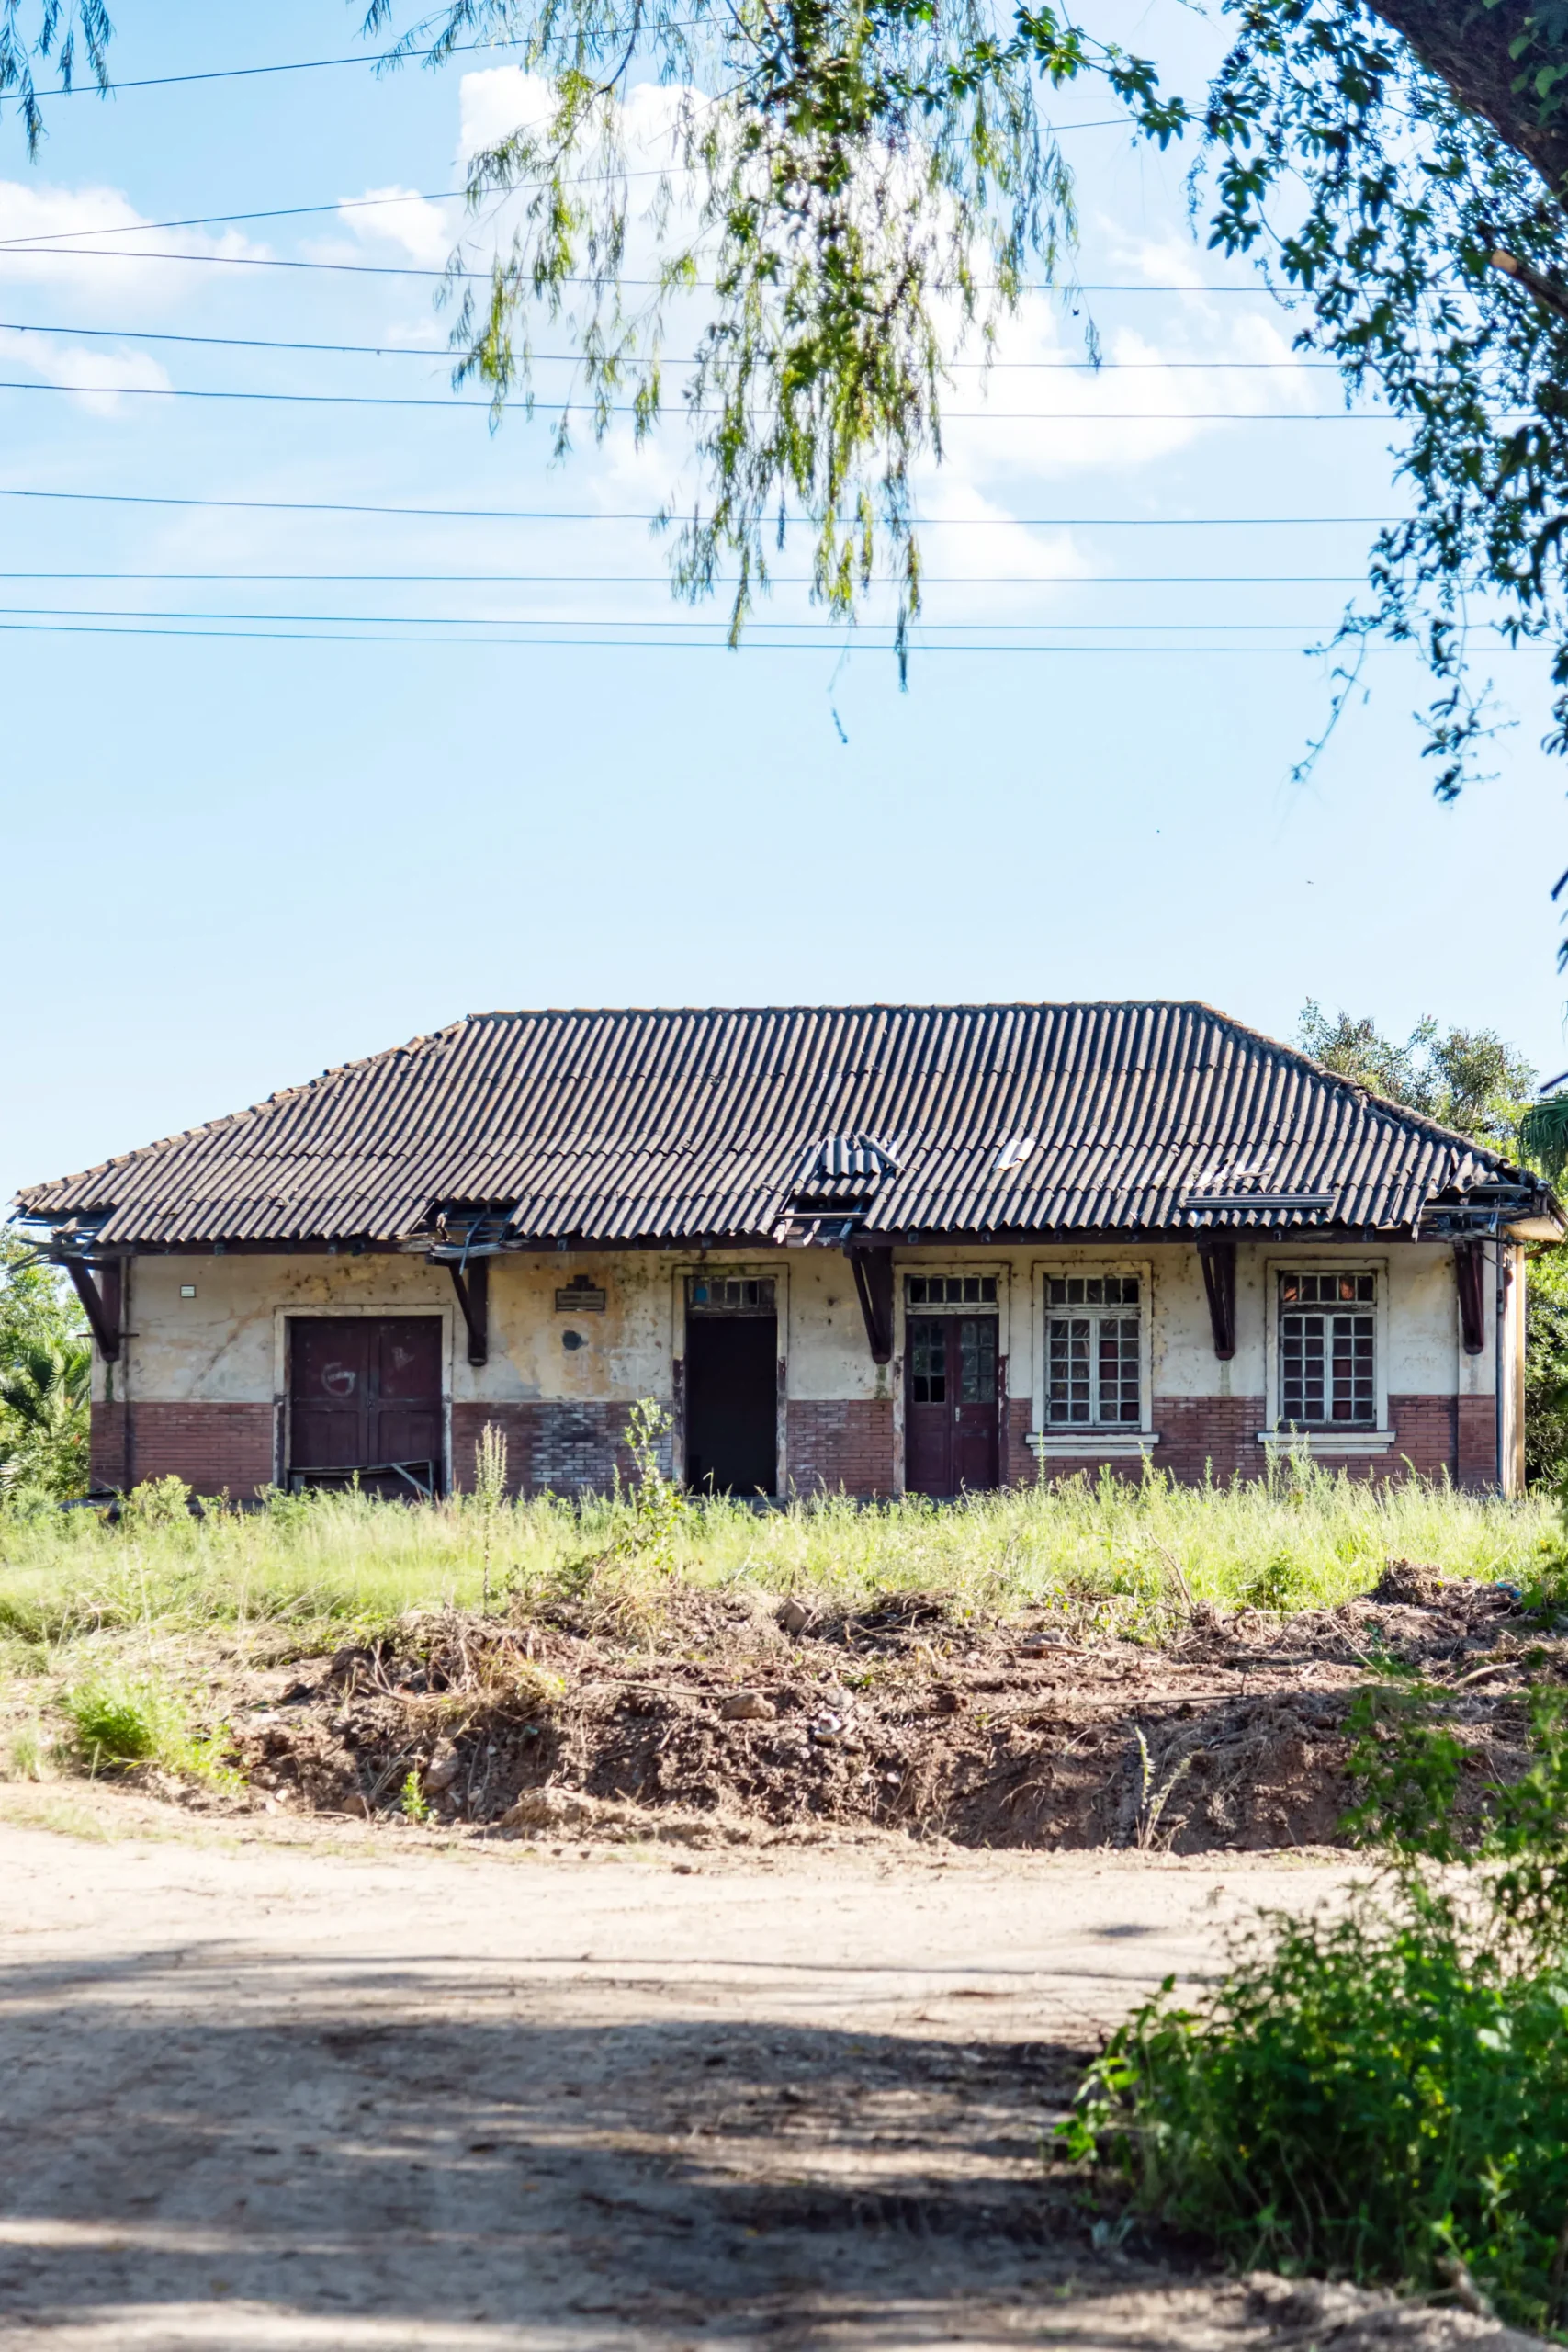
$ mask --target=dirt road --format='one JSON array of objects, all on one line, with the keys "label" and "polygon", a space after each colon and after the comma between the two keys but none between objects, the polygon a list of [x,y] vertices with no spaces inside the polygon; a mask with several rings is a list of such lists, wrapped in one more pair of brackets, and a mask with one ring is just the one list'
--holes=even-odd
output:
[{"label": "dirt road", "polygon": [[1212,1968],[1224,1925],[1255,1901],[1302,1903],[1332,1891],[1338,1867],[1280,1860],[962,1855],[924,1860],[891,1841],[769,1857],[458,1848],[376,1827],[235,1836],[105,1794],[55,1804],[12,1790],[0,1813],[0,2344],[64,2352],[676,2352],[697,2346],[892,2352],[898,2346],[1254,2346],[1303,2339],[1231,2287],[1173,2278],[1093,2246],[1043,2192],[1039,2148],[1086,2045],[1163,1974]]}]

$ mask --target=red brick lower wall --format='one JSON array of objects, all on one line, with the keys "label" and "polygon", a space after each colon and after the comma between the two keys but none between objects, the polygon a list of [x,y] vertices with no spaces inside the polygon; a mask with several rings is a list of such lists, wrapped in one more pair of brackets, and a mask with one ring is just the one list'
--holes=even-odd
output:
[{"label": "red brick lower wall", "polygon": [[[96,1487],[113,1489],[174,1474],[200,1494],[247,1498],[274,1479],[274,1413],[270,1404],[132,1401],[129,1447],[125,1404],[95,1404],[92,1410],[91,1476]],[[472,1487],[476,1444],[487,1422],[499,1426],[507,1441],[509,1482],[514,1492],[571,1494],[607,1489],[617,1468],[624,1484],[635,1472],[623,1439],[628,1408],[621,1403],[513,1402],[453,1406],[453,1482],[459,1488]],[[1418,1395],[1390,1397],[1389,1419],[1397,1435],[1389,1455],[1318,1457],[1358,1476],[1450,1476],[1462,1487],[1489,1488],[1495,1481],[1495,1421],[1492,1397]],[[893,1408],[890,1400],[794,1400],[787,1407],[788,1481],[802,1495],[827,1489],[867,1500],[892,1492],[894,1469]],[[1261,1478],[1268,1464],[1256,1432],[1264,1425],[1262,1398],[1156,1398],[1155,1426],[1162,1438],[1149,1460],[1184,1484]],[[1008,1485],[1033,1484],[1040,1471],[1026,1442],[1032,1419],[1030,1401],[1014,1397],[1006,1406],[1000,1477]],[[1107,1461],[1119,1476],[1140,1476],[1142,1458],[1089,1453],[1050,1459],[1047,1478],[1097,1474]]]},{"label": "red brick lower wall", "polygon": [[[513,1493],[535,1494],[547,1490],[564,1495],[608,1491],[618,1470],[623,1487],[635,1476],[635,1464],[623,1441],[630,1408],[623,1403],[531,1401],[497,1403],[457,1403],[452,1408],[452,1484],[459,1490],[470,1489],[475,1482],[476,1448],[487,1424],[498,1427],[507,1442],[508,1485]],[[668,1438],[663,1448],[665,1471],[671,1469]]]},{"label": "red brick lower wall", "polygon": [[787,1407],[788,1481],[803,1496],[826,1489],[865,1499],[887,1496],[892,1490],[894,1459],[892,1400],[883,1399],[844,1401],[790,1400]]},{"label": "red brick lower wall", "polygon": [[180,1477],[199,1495],[247,1499],[274,1481],[274,1412],[271,1404],[135,1401],[130,1405],[94,1403],[91,1415],[90,1474],[94,1487],[116,1490],[172,1475]]},{"label": "red brick lower wall", "polygon": [[1207,1478],[1225,1486],[1237,1477],[1248,1482],[1265,1476],[1268,1465],[1265,1448],[1258,1442],[1257,1433],[1265,1424],[1265,1399],[1259,1396],[1154,1398],[1154,1428],[1160,1433],[1161,1442],[1154,1451],[1153,1461],[1182,1484],[1201,1484]]},{"label": "red brick lower wall", "polygon": [[1497,1482],[1497,1461],[1495,1404],[1492,1396],[1460,1396],[1451,1401],[1455,1410],[1456,1479],[1461,1486],[1471,1487],[1494,1487]]},{"label": "red brick lower wall", "polygon": [[1026,1442],[1032,1425],[1032,1405],[1028,1398],[1009,1396],[1002,1432],[1001,1483],[1005,1486],[1033,1484],[1038,1475],[1036,1459]]},{"label": "red brick lower wall", "polygon": [[[1402,1469],[1405,1466],[1425,1476],[1458,1478],[1457,1409],[1461,1400],[1453,1396],[1390,1396],[1388,1402],[1388,1425],[1397,1431],[1397,1441],[1387,1462],[1391,1465],[1396,1456]],[[1488,1421],[1492,1408],[1487,1399]]]}]

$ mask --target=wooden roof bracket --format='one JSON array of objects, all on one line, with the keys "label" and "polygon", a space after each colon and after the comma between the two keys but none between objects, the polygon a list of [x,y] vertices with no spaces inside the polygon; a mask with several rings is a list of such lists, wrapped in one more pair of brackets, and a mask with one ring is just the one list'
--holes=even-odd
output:
[{"label": "wooden roof bracket", "polygon": [[[68,1255],[62,1260],[85,1310],[101,1356],[107,1363],[117,1362],[120,1356],[123,1285],[122,1269],[118,1261],[103,1262],[96,1267],[83,1259]],[[102,1276],[102,1287],[94,1278],[95,1272]]]},{"label": "wooden roof bracket", "polygon": [[1472,1237],[1454,1241],[1454,1263],[1464,1353],[1479,1357],[1485,1349],[1484,1246],[1481,1238]]},{"label": "wooden roof bracket", "polygon": [[890,1363],[893,1353],[894,1308],[894,1277],[892,1247],[851,1244],[846,1250],[852,1267],[873,1362],[880,1366]]},{"label": "wooden roof bracket", "polygon": [[1206,1232],[1199,1237],[1198,1246],[1211,1321],[1215,1358],[1225,1363],[1233,1360],[1235,1354],[1235,1297],[1236,1242],[1230,1233]]},{"label": "wooden roof bracket", "polygon": [[465,1265],[455,1258],[445,1261],[468,1331],[468,1359],[471,1366],[483,1366],[488,1361],[489,1258],[480,1256]]}]

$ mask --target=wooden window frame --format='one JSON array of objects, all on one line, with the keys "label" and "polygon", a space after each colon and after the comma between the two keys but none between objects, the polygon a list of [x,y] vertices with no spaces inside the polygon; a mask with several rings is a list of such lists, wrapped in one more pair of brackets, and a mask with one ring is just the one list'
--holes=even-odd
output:
[{"label": "wooden window frame", "polygon": [[[1038,1462],[1083,1458],[1147,1457],[1161,1441],[1153,1422],[1154,1268],[1150,1259],[1127,1255],[1041,1259],[1032,1268],[1031,1290],[1035,1325],[1033,1409],[1035,1427],[1026,1441]],[[1139,1419],[1135,1426],[1127,1422],[1055,1423],[1049,1420],[1049,1325],[1054,1311],[1049,1297],[1050,1281],[1077,1278],[1093,1279],[1113,1276],[1136,1278],[1139,1284]]]},{"label": "wooden window frame", "polygon": [[[1387,1454],[1397,1442],[1397,1431],[1389,1425],[1388,1385],[1391,1338],[1391,1263],[1385,1255],[1338,1250],[1319,1252],[1309,1245],[1294,1250],[1274,1250],[1263,1257],[1262,1271],[1265,1288],[1265,1425],[1256,1435],[1272,1457],[1293,1453],[1374,1457]],[[1291,1273],[1371,1273],[1374,1277],[1374,1423],[1339,1424],[1320,1423],[1283,1429],[1279,1426],[1281,1392],[1280,1278]]]}]

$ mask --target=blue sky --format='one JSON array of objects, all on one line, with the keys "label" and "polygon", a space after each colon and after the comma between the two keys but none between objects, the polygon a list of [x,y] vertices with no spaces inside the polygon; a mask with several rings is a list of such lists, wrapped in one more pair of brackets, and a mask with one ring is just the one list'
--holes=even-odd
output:
[{"label": "blue sky", "polygon": [[[1086,279],[1247,290],[1092,296],[1113,369],[1099,379],[1026,364],[998,373],[982,414],[971,373],[952,395],[951,464],[921,485],[931,624],[903,695],[886,651],[761,641],[725,654],[718,618],[671,605],[659,547],[639,521],[680,478],[678,432],[638,457],[622,437],[552,467],[548,428],[451,402],[428,279],[254,266],[289,258],[438,267],[456,210],[414,201],[192,232],[128,226],[457,187],[464,144],[528,103],[503,62],[461,59],[439,74],[330,70],[57,102],[37,166],[8,123],[0,148],[0,490],[94,494],[0,499],[4,896],[13,1001],[0,1090],[0,1193],[220,1113],[473,1009],[536,1004],[1194,995],[1283,1035],[1309,994],[1404,1029],[1423,1013],[1500,1028],[1551,1074],[1567,1062],[1549,888],[1561,865],[1562,772],[1541,755],[1540,665],[1507,655],[1496,674],[1520,722],[1495,745],[1496,780],[1439,809],[1411,718],[1423,682],[1407,658],[1382,654],[1307,786],[1288,779],[1326,708],[1325,665],[1299,653],[1331,626],[1364,557],[1367,517],[1393,511],[1384,430],[1338,419],[1335,379],[1289,366],[1289,319],[1190,240],[1177,159],[1134,155],[1116,130],[1064,133],[1080,176]],[[114,60],[120,78],[344,54],[356,18],[331,0],[123,2]],[[488,522],[103,503],[114,498],[565,510],[588,521]],[[421,396],[440,405],[403,410],[167,399],[166,389]],[[1035,300],[1004,346],[1015,363],[1072,355],[1073,321]],[[386,358],[205,347],[154,334],[377,344]],[[1183,20],[1181,66],[1195,80],[1211,28]],[[785,588],[771,617],[797,628],[807,609]],[[136,251],[213,255],[179,265],[119,257]]]}]

